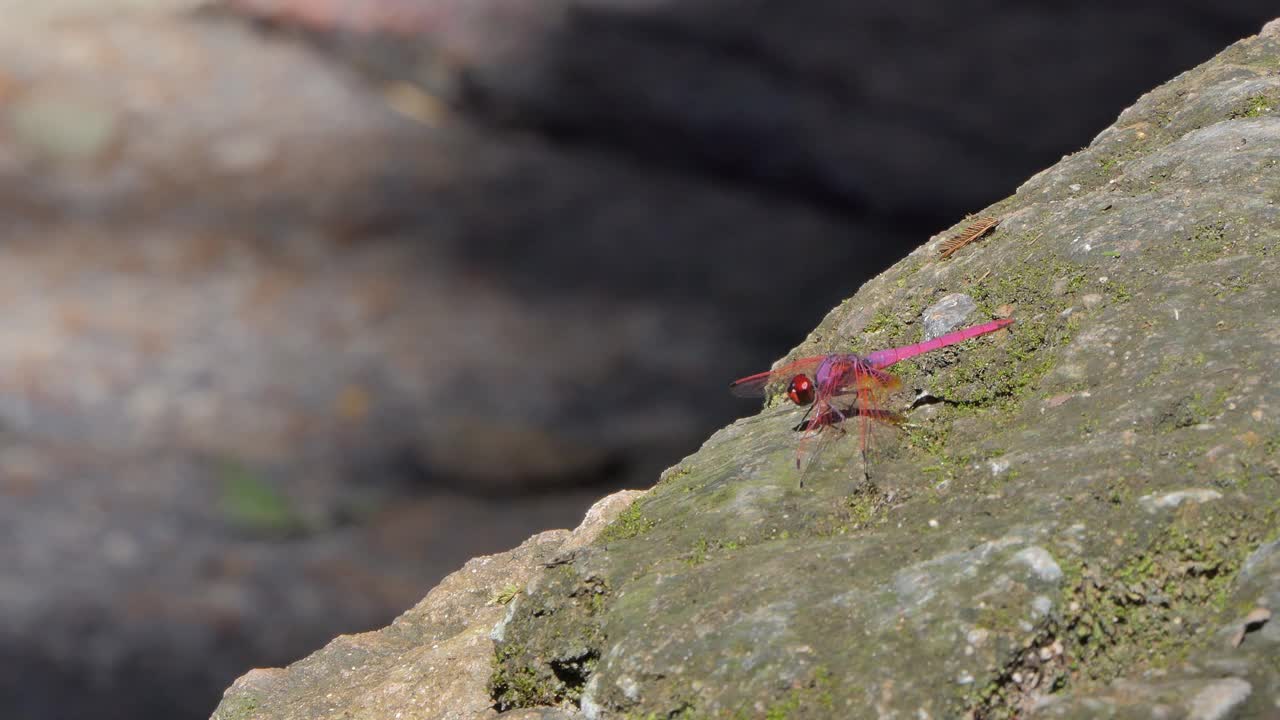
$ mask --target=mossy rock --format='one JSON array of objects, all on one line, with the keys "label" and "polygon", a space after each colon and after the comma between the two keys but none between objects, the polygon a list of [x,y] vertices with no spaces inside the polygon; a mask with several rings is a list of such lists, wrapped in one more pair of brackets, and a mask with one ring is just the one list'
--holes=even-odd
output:
[{"label": "mossy rock", "polygon": [[1084,149],[1026,182],[1015,195],[978,213],[1002,217],[998,230],[942,261],[937,246],[963,223],[918,249],[829,314],[792,356],[873,349],[921,340],[921,312],[949,293],[965,293],[976,301],[971,323],[1010,313],[1018,322],[1008,331],[917,359],[901,368],[905,383],[941,401],[910,411],[911,427],[878,439],[865,469],[855,440],[834,443],[800,487],[794,465],[798,410],[779,402],[715,434],[599,539],[517,601],[502,631],[495,678],[525,678],[526,691],[504,690],[499,708],[552,703],[598,718],[862,717],[874,714],[917,717],[1123,716],[1146,702],[1164,705],[1174,718],[1209,709],[1273,713],[1280,688],[1280,633],[1264,628],[1237,649],[1227,640],[1250,607],[1280,602],[1280,561],[1275,560],[1280,496],[1280,147],[1280,32],[1272,28],[1146,95]]}]

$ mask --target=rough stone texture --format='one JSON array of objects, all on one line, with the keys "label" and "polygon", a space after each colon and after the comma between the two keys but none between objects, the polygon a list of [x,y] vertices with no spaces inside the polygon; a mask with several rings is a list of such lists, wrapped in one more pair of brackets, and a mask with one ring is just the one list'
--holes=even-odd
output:
[{"label": "rough stone texture", "polygon": [[[799,489],[793,465],[797,409],[776,404],[715,434],[591,543],[563,555],[516,597],[501,624],[490,688],[499,709],[591,717],[1139,717],[1212,718],[1267,716],[1280,702],[1280,632],[1268,622],[1235,647],[1232,639],[1252,609],[1280,603],[1280,284],[1280,33],[1268,29],[1143,97],[1087,148],[1032,178],[1011,197],[982,212],[1005,218],[997,232],[945,262],[936,258],[942,233],[837,307],[796,351],[871,349],[920,339],[921,312],[949,293],[964,292],[977,303],[971,322],[1010,312],[1018,321],[1010,330],[898,366],[908,389],[926,383],[938,401],[912,410],[910,426],[874,446],[867,480],[854,442],[837,443]],[[309,717],[282,702],[302,691],[288,684],[253,696],[233,687],[216,719]],[[332,693],[333,712],[360,716],[361,684],[333,671],[306,684],[310,696]]]},{"label": "rough stone texture", "polygon": [[[422,718],[461,719],[494,715],[487,685],[492,666],[494,644],[489,635],[517,593],[565,554],[590,542],[642,493],[622,490],[595,503],[575,531],[556,530],[540,533],[510,552],[473,559],[461,569],[445,578],[425,599],[383,630],[338,638],[313,655],[285,669],[256,669],[236,681],[213,716],[217,720],[252,717],[341,718]],[[533,709],[506,716],[523,720],[554,720],[559,712]]]}]

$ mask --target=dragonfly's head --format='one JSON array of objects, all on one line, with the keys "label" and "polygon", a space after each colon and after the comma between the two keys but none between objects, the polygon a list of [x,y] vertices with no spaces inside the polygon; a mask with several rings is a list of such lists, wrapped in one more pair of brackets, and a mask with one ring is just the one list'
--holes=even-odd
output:
[{"label": "dragonfly's head", "polygon": [[802,406],[811,404],[814,400],[814,396],[815,392],[813,383],[807,375],[801,374],[793,376],[789,385],[787,394],[789,399],[794,403]]}]

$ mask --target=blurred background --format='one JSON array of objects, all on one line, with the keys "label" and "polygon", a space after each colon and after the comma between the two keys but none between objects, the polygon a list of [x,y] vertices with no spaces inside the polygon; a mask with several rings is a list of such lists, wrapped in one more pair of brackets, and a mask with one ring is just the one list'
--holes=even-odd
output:
[{"label": "blurred background", "polygon": [[1011,192],[1029,175],[1085,144],[1140,94],[1256,30],[1277,12],[1274,2],[1116,2],[645,0],[0,0],[0,718],[206,718],[227,684],[251,667],[287,664],[341,634],[385,625],[470,556],[507,549],[540,529],[574,526],[592,500],[617,487],[646,487],[715,428],[756,408],[726,395],[727,380],[767,367],[863,282],[941,229]]}]

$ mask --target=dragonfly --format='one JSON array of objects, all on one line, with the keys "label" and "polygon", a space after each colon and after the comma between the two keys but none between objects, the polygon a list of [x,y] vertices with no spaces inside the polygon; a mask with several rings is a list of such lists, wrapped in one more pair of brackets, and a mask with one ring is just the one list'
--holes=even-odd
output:
[{"label": "dragonfly", "polygon": [[[729,384],[732,394],[748,397],[767,395],[785,388],[787,398],[796,405],[810,408],[795,429],[805,434],[797,450],[796,469],[812,467],[821,451],[832,437],[845,434],[843,423],[852,418],[860,420],[860,435],[864,475],[872,421],[901,426],[906,418],[900,413],[885,409],[885,397],[902,386],[900,378],[884,370],[901,361],[966,341],[1005,328],[1014,322],[1012,318],[1004,318],[958,330],[921,342],[860,355],[852,353],[836,353],[802,358],[772,370],[741,378]],[[816,448],[806,454],[806,447],[816,440]],[[800,484],[803,488],[805,473],[801,472]]]}]

